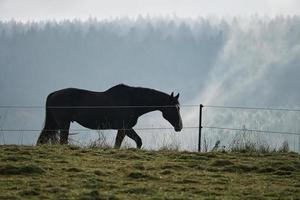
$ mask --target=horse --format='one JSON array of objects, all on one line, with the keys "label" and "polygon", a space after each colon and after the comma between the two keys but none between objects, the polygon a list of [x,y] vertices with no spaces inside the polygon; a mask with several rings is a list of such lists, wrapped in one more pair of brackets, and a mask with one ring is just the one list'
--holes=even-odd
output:
[{"label": "horse", "polygon": [[44,144],[55,141],[55,137],[59,134],[59,143],[63,145],[68,143],[69,130],[71,122],[76,122],[84,127],[95,130],[106,130],[110,129],[117,130],[117,134],[114,147],[119,149],[125,136],[127,136],[135,141],[137,148],[141,148],[142,144],[142,140],[133,128],[137,124],[138,118],[146,113],[158,110],[162,112],[162,116],[173,126],[176,132],[181,131],[183,126],[180,113],[179,92],[175,97],[173,91],[170,95],[160,91],[148,88],[137,87],[133,87],[123,84],[119,84],[103,92],[98,92],[75,88],[68,88],[56,91],[47,95],[46,106],[46,114],[44,126],[37,141],[37,145]]}]

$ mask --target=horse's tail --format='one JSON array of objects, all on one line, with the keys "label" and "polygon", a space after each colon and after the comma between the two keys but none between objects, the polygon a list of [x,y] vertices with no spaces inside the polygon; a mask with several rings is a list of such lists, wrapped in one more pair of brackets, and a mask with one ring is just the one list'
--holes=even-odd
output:
[{"label": "horse's tail", "polygon": [[56,143],[57,141],[56,134],[58,127],[57,123],[50,109],[47,104],[48,104],[48,96],[46,106],[46,115],[43,129],[42,130],[37,141],[37,145],[44,144],[46,144],[49,140],[50,138],[52,143]]}]

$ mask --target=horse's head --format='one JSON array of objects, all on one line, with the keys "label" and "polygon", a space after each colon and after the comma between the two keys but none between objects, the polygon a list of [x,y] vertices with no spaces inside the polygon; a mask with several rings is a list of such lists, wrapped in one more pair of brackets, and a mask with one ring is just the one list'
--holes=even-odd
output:
[{"label": "horse's head", "polygon": [[169,96],[165,107],[162,108],[163,117],[173,126],[176,132],[178,132],[182,130],[183,124],[182,126],[182,121],[180,113],[180,105],[178,100],[179,96],[179,94],[175,96],[174,95],[173,91],[172,94]]}]

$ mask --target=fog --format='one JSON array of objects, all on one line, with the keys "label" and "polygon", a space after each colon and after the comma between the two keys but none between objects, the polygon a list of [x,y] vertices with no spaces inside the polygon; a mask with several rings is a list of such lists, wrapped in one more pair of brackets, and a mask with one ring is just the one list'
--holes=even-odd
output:
[{"label": "fog", "polygon": [[[300,109],[299,79],[300,69],[300,17],[286,17],[264,18],[256,16],[243,18],[199,18],[191,20],[173,17],[163,18],[140,17],[135,20],[124,18],[99,21],[91,18],[85,21],[77,20],[29,22],[21,23],[16,21],[0,22],[0,88],[1,94],[0,105],[43,106],[47,95],[56,90],[68,87],[75,87],[98,91],[102,91],[120,83],[157,89],[169,93],[173,91],[180,93],[181,113],[185,127],[198,126],[199,108],[185,105],[212,105],[287,108]],[[211,126],[291,132],[300,132],[299,122],[300,112],[227,109],[204,107],[203,122],[204,126]],[[23,131],[30,129],[41,129],[44,121],[44,110],[40,108],[29,109],[19,108],[0,108],[0,128],[21,130],[16,132],[1,131],[0,143],[35,144],[39,131]],[[172,130],[138,131],[143,139],[145,148],[156,149],[169,144],[179,145],[181,149],[195,150],[197,146],[198,129],[185,129],[178,134]],[[283,141],[288,141],[292,149],[299,150],[299,136],[291,135],[256,133],[254,136],[277,148]],[[226,148],[238,131],[203,129],[204,137],[210,147],[219,139]],[[161,116],[160,112],[153,112],[140,118],[137,127],[172,127]],[[87,131],[73,136],[73,141],[78,141],[85,145],[98,136],[96,131]],[[103,131],[111,144],[115,136],[115,131]],[[130,140],[126,140],[126,145],[135,146]],[[81,128],[76,124],[72,124],[72,129]]]}]

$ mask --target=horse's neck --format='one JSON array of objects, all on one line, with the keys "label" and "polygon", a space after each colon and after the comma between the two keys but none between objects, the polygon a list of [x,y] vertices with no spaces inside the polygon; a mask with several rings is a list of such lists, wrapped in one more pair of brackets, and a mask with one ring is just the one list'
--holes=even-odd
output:
[{"label": "horse's neck", "polygon": [[149,112],[158,110],[162,111],[163,106],[166,104],[167,96],[167,95],[161,92],[153,90],[146,90],[140,93],[138,91],[135,99],[136,101],[134,104],[141,107],[137,109],[139,115],[142,115]]}]

